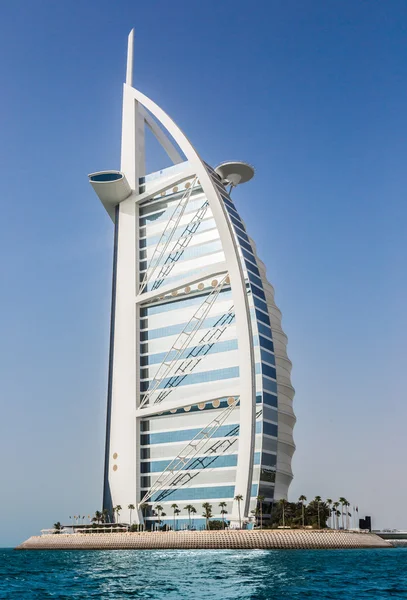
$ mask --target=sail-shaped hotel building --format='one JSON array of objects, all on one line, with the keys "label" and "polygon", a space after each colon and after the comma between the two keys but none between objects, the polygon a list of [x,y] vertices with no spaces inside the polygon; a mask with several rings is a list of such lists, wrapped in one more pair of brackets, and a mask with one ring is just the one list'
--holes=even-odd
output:
[{"label": "sail-shaped hotel building", "polygon": [[[231,197],[234,186],[249,180],[254,171],[245,163],[225,163],[214,169],[205,162],[171,118],[154,102],[133,87],[133,31],[129,37],[126,83],[124,83],[121,170],[93,173],[88,178],[114,224],[114,256],[103,507],[111,513],[114,506],[122,505],[121,520],[129,521],[128,504],[136,505],[131,520],[151,527],[158,519],[172,523],[174,504],[178,505],[177,522],[179,527],[189,524],[191,515],[197,528],[204,524],[202,503],[210,503],[214,519],[223,516],[234,525],[250,517],[262,501],[262,512],[266,519],[273,502],[286,497],[292,477],[291,461],[295,447],[293,441],[294,414],[292,407],[294,392],[290,379],[291,365],[286,352],[287,339],[281,327],[281,314],[274,301],[274,292],[251,239]],[[147,126],[170,157],[173,166],[152,174],[145,174],[144,140]]]}]

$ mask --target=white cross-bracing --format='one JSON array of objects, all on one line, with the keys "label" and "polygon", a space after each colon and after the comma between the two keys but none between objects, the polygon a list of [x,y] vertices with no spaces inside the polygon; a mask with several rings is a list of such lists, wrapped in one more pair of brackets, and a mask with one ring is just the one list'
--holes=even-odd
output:
[{"label": "white cross-bracing", "polygon": [[198,454],[202,454],[213,436],[224,423],[228,417],[236,407],[239,401],[239,396],[232,399],[234,400],[224,410],[220,411],[214,419],[206,426],[197,433],[193,439],[189,441],[177,456],[170,463],[152,485],[146,493],[139,504],[138,507],[149,500],[156,493],[161,490],[172,486],[174,479],[178,477],[180,470],[187,470],[192,461]]},{"label": "white cross-bracing", "polygon": [[197,230],[207,211],[209,204],[206,200],[194,215],[177,240],[166,259],[152,287],[152,291],[158,289],[174,267],[177,262],[181,257],[189,244],[194,234]]},{"label": "white cross-bracing", "polygon": [[152,257],[139,288],[139,295],[143,292],[158,266],[172,240],[181,219],[184,213],[194,187],[197,181],[197,176],[195,176],[189,188],[184,193],[175,208],[170,218],[167,223],[158,243],[156,246]]},{"label": "white cross-bracing", "polygon": [[[210,447],[205,449],[204,455],[197,456],[191,460],[186,470],[178,473],[171,482],[171,488],[162,491],[156,501],[161,502],[174,491],[175,488],[182,487],[190,484],[192,480],[198,476],[202,469],[207,469],[215,462],[218,457],[222,455],[232,447],[237,440],[237,436],[241,425],[237,425],[227,432],[225,438],[215,441]],[[256,413],[256,420],[261,416],[262,409]]]},{"label": "white cross-bracing", "polygon": [[232,322],[235,316],[234,309],[234,305],[232,305],[227,312],[218,319],[211,329],[209,329],[191,350],[186,355],[166,384],[162,392],[159,393],[154,403],[160,403],[193,371],[205,356],[209,353],[213,346],[222,336]]},{"label": "white cross-bracing", "polygon": [[229,277],[227,273],[220,281],[218,281],[211,291],[205,298],[183,329],[166,355],[148,389],[142,397],[139,408],[141,408],[148,403],[152,395],[159,387],[161,383],[170,373],[174,364],[181,356],[184,351],[189,345],[205,319],[225,285],[229,283]]}]

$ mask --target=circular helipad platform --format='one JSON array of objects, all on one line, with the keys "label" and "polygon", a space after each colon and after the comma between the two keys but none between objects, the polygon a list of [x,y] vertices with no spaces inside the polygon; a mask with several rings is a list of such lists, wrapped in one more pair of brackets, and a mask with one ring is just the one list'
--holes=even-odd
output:
[{"label": "circular helipad platform", "polygon": [[253,167],[247,163],[239,161],[231,161],[222,163],[215,168],[215,171],[219,176],[224,184],[229,184],[234,187],[240,184],[245,183],[253,178],[255,172]]}]

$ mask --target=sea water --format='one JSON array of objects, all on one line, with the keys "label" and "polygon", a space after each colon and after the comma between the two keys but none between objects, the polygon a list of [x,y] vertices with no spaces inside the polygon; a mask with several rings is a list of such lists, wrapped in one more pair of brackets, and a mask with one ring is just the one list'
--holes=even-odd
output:
[{"label": "sea water", "polygon": [[407,547],[371,550],[247,550],[97,551],[28,551],[0,550],[0,598],[17,600],[40,599],[104,599],[109,600],[133,598],[161,600],[184,599],[204,600],[277,599],[339,599],[343,600],[407,598]]}]

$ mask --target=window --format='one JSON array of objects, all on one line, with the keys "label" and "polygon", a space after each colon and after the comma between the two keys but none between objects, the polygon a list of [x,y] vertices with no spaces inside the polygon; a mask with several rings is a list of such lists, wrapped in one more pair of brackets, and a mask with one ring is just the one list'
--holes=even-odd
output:
[{"label": "window", "polygon": [[248,259],[248,261],[250,261],[254,263],[256,263],[256,261],[254,255],[243,248],[241,246],[241,251],[244,257]]},{"label": "window", "polygon": [[256,309],[255,312],[257,319],[257,320],[267,324],[269,327],[270,325],[270,320],[268,314],[266,314]]},{"label": "window", "polygon": [[242,222],[236,218],[230,215],[230,218],[234,226],[237,227],[238,230],[242,230],[245,231],[245,230],[244,226]]},{"label": "window", "polygon": [[275,396],[264,391],[263,392],[263,403],[269,406],[271,406],[277,408],[278,406],[278,401],[277,396]]},{"label": "window", "polygon": [[[239,375],[239,367],[230,367],[228,368],[220,369],[196,373],[192,373],[183,375],[182,374],[178,375],[175,374],[170,377],[164,378],[160,383],[157,389],[170,388],[186,385],[191,385],[201,383],[205,383],[233,378],[237,378]],[[140,389],[143,393],[148,389],[150,381],[142,381],[140,384]]]},{"label": "window", "polygon": [[227,498],[232,500],[234,497],[234,493],[235,489],[233,485],[229,486],[221,486],[192,488],[176,488],[173,490],[163,490],[154,494],[150,500],[150,502],[155,502],[167,500],[177,500],[181,501],[190,500],[208,500],[212,499],[214,500]]},{"label": "window", "polygon": [[[164,432],[145,434],[141,434],[141,445],[149,445],[171,443],[189,441],[202,432],[201,428],[195,429],[175,430]],[[226,437],[233,437],[238,435],[239,431],[239,424],[227,424],[229,425],[224,425],[218,428],[213,437],[215,438]]]},{"label": "window", "polygon": [[262,363],[262,369],[263,375],[264,375],[273,379],[276,379],[276,369],[273,367],[266,364]]},{"label": "window", "polygon": [[[263,433],[270,436],[277,437],[278,430],[277,425],[264,421],[263,424]],[[262,464],[269,464],[267,465],[275,464],[275,462],[274,463],[266,462],[263,461],[263,456],[262,458]],[[268,455],[269,454],[265,455],[269,457],[274,455]],[[275,461],[275,457],[274,456],[274,461]]]},{"label": "window", "polygon": [[[176,470],[196,470],[208,468],[215,468],[236,467],[237,463],[237,454],[230,454],[228,455],[215,455],[196,457],[192,459],[181,467]],[[160,473],[166,469],[171,464],[172,460],[157,460],[159,461],[143,462],[140,463],[142,473]],[[260,453],[256,453],[255,459],[257,455],[257,461],[255,464],[260,464]]]},{"label": "window", "polygon": [[[260,272],[257,266],[248,261],[244,260],[245,264],[248,270],[251,271],[260,277]],[[254,256],[253,257],[254,259]]]},{"label": "window", "polygon": [[252,273],[253,272],[248,271],[248,277],[252,284],[254,284],[262,289],[263,289],[263,287],[262,282],[260,277],[258,277]]},{"label": "window", "polygon": [[278,422],[278,411],[275,409],[265,405],[263,407],[263,417],[265,420]]},{"label": "window", "polygon": [[260,333],[270,338],[272,337],[270,326],[262,324],[261,322],[257,322],[257,326],[259,333]]},{"label": "window", "polygon": [[255,306],[261,310],[262,310],[268,314],[268,311],[267,304],[263,301],[255,296],[253,296],[253,299]]},{"label": "window", "polygon": [[[172,360],[177,357],[177,351],[174,350],[167,356],[167,352],[163,352],[149,355],[140,356],[140,366],[144,366],[156,364],[159,364],[167,357],[168,360]],[[205,355],[225,352],[238,349],[237,338],[216,343],[213,344],[210,349]],[[195,349],[194,355],[197,355],[199,348],[205,348],[205,346],[191,348],[191,347],[184,350],[182,354],[178,356],[179,360],[186,358],[190,354],[193,349]]]},{"label": "window", "polygon": [[238,234],[238,239],[240,246],[244,247],[245,248],[249,251],[252,251],[252,247],[251,247],[250,243],[247,242],[241,239]]},{"label": "window", "polygon": [[[253,294],[263,299],[264,300],[266,300],[266,298],[263,290],[252,283],[251,286]],[[250,278],[250,273],[249,275],[249,280]]]},{"label": "window", "polygon": [[275,366],[275,359],[274,354],[272,354],[261,348],[260,350],[261,360],[274,366]]},{"label": "window", "polygon": [[274,352],[274,346],[272,340],[270,340],[260,335],[259,337],[260,345],[261,347],[266,349],[272,352]]},{"label": "window", "polygon": [[273,381],[264,377],[263,378],[263,389],[269,392],[271,392],[277,394],[277,385],[276,381]]}]

